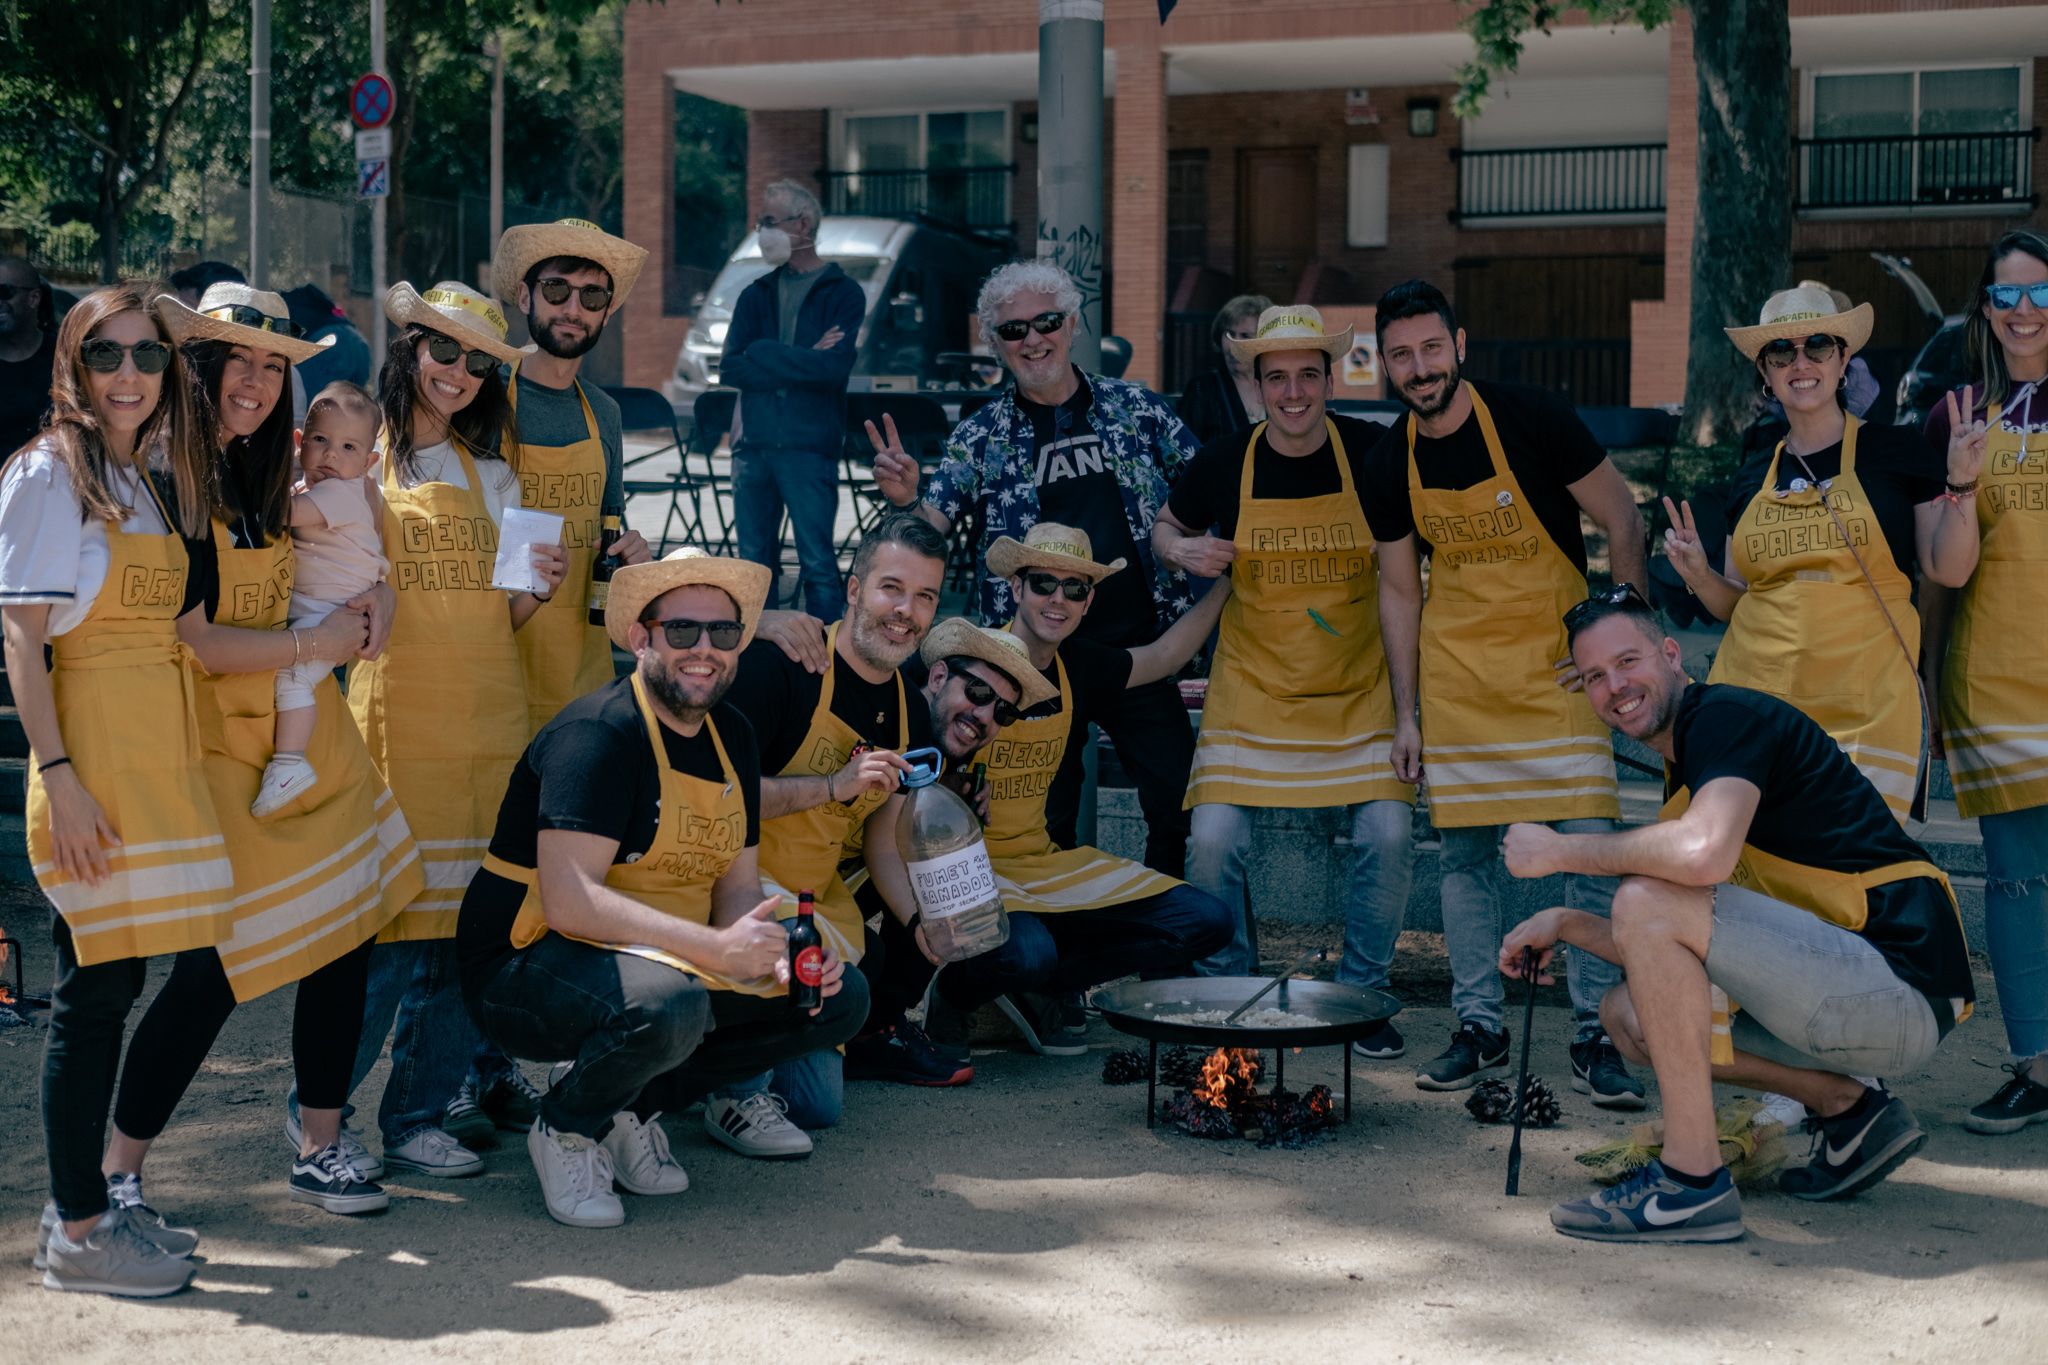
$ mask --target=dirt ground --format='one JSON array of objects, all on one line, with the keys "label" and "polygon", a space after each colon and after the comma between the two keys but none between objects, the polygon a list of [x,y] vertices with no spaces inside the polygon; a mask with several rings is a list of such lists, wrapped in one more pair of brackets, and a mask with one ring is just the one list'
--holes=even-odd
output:
[{"label": "dirt ground", "polygon": [[[48,1293],[28,1264],[44,1178],[37,1107],[41,1030],[0,1033],[0,1315],[10,1347],[34,1358],[227,1361],[625,1359],[835,1361],[982,1360],[1685,1361],[2048,1360],[2048,1125],[2002,1140],[1969,1135],[1956,1118],[2003,1079],[1995,1001],[1945,1045],[1932,1069],[1893,1080],[1934,1135],[1923,1154],[1862,1200],[1831,1206],[1751,1194],[1746,1241],[1718,1247],[1610,1248],[1557,1237],[1544,1210],[1589,1188],[1572,1154],[1617,1138],[1631,1125],[1569,1093],[1564,1007],[1539,1005],[1534,1066],[1562,1094],[1564,1124],[1528,1135],[1521,1198],[1501,1195],[1507,1130],[1475,1124],[1456,1097],[1414,1090],[1412,1063],[1436,1051],[1450,1026],[1440,962],[1418,935],[1405,945],[1399,987],[1422,1000],[1402,1015],[1410,1057],[1357,1069],[1355,1121],[1302,1152],[1202,1141],[1143,1126],[1143,1089],[1100,1084],[1102,1051],[1125,1042],[1098,1022],[1087,1059],[1040,1059],[1003,1047],[978,1056],[975,1083],[949,1092],[855,1084],[844,1124],[801,1164],[751,1163],[712,1145],[694,1115],[666,1119],[693,1188],[666,1201],[627,1197],[629,1223],[617,1231],[571,1231],[547,1220],[521,1143],[501,1145],[483,1178],[458,1182],[393,1179],[390,1212],[349,1220],[287,1202],[279,1101],[288,1081],[289,989],[248,1006],[234,1019],[149,1163],[151,1201],[202,1229],[204,1263],[192,1291],[150,1303]],[[46,921],[32,899],[8,893],[0,925],[31,943],[30,982],[47,979]],[[1290,1082],[1338,1081],[1336,1052],[1289,1057]]]}]

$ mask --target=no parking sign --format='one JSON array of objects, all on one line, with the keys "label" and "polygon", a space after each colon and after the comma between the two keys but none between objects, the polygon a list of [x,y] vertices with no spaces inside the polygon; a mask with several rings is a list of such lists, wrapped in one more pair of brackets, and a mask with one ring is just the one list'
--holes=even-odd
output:
[{"label": "no parking sign", "polygon": [[390,121],[395,107],[395,92],[388,78],[379,73],[371,72],[360,76],[352,87],[350,97],[350,114],[357,128],[371,129],[384,127]]}]

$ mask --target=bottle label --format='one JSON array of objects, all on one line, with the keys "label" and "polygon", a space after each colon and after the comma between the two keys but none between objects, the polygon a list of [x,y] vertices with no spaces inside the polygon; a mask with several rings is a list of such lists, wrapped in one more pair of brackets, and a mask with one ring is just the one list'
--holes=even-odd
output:
[{"label": "bottle label", "polygon": [[984,903],[998,895],[985,844],[978,841],[966,847],[928,860],[909,861],[905,864],[919,910],[926,919],[944,918]]},{"label": "bottle label", "polygon": [[824,974],[824,953],[822,947],[814,945],[803,948],[797,953],[792,969],[795,981],[805,986],[819,986]]},{"label": "bottle label", "polygon": [[588,604],[591,611],[602,613],[608,605],[609,581],[602,579],[596,579],[591,582],[588,597]]}]

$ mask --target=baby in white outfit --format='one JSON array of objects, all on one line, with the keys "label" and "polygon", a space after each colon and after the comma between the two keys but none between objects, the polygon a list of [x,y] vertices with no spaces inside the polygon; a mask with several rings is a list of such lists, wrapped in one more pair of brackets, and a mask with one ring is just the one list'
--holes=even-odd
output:
[{"label": "baby in white outfit", "polygon": [[[317,625],[333,610],[385,580],[390,568],[383,551],[380,503],[372,490],[369,472],[379,456],[375,446],[381,410],[361,387],[345,381],[327,385],[309,404],[304,426],[298,437],[298,456],[305,482],[291,496],[289,522],[297,561],[288,622],[293,629]],[[251,813],[259,818],[276,812],[312,788],[318,776],[304,753],[315,729],[314,689],[332,666],[309,660],[277,671],[275,745]]]}]

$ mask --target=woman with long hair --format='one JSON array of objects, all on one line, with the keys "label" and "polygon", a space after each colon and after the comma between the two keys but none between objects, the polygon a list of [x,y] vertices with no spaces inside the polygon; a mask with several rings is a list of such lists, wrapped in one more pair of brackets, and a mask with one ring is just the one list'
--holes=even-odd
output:
[{"label": "woman with long hair", "polygon": [[1949,448],[1976,443],[1983,465],[1974,487],[1956,488],[1981,529],[1981,553],[1974,576],[1949,600],[1928,603],[1929,674],[1935,680],[1943,739],[1959,813],[1979,820],[1986,864],[1985,908],[1988,949],[2012,1059],[2007,1082],[1964,1118],[1969,1129],[1986,1134],[2008,1134],[2048,1119],[2048,723],[2048,533],[2048,335],[2048,235],[2017,229],[2000,237],[1987,256],[1964,330],[1970,384],[1934,407],[1926,428],[1930,439]]},{"label": "woman with long hair", "polygon": [[[201,767],[200,727],[176,622],[200,591],[177,528],[204,512],[204,471],[195,446],[190,397],[174,340],[150,308],[161,286],[132,282],[95,291],[70,310],[57,336],[49,413],[38,436],[9,459],[0,481],[0,607],[7,672],[31,749],[26,810],[28,850],[36,879],[53,905],[56,970],[42,1081],[42,1105],[51,1184],[35,1255],[47,1287],[146,1298],[177,1292],[189,1281],[196,1237],[169,1228],[125,1199],[100,1164],[126,1019],[153,955],[211,949],[232,933],[232,867]],[[153,459],[169,490],[168,500],[150,476]]]}]

